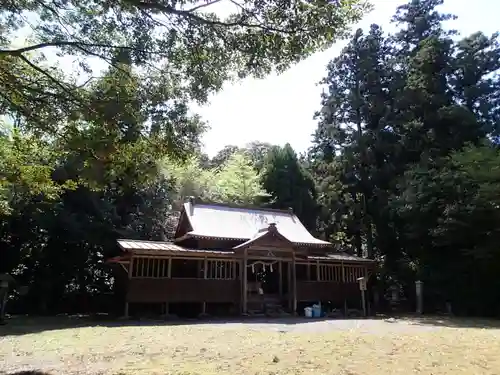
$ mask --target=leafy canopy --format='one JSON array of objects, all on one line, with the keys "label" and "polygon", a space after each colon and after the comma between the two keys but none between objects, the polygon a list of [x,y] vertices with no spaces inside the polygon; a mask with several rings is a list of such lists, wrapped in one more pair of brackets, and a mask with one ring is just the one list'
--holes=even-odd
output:
[{"label": "leafy canopy", "polygon": [[[155,94],[159,106],[168,106],[169,100],[183,96],[203,102],[209,93],[220,89],[225,81],[233,78],[251,76],[262,77],[274,68],[280,72],[316,51],[329,47],[335,40],[345,35],[350,23],[357,21],[368,7],[364,0],[325,1],[321,0],[290,2],[277,1],[265,2],[252,0],[222,1],[122,0],[22,0],[13,2],[3,2],[0,9],[0,68],[2,103],[8,108],[28,116],[32,98],[37,103],[54,101],[69,110],[72,106],[88,108],[74,78],[69,78],[44,63],[46,54],[54,53],[75,60],[85,74],[79,79],[85,81],[99,75],[99,69],[92,61],[114,67],[117,61],[126,62],[141,68],[141,78],[151,94]],[[19,32],[29,35],[29,42],[22,46],[15,46]],[[30,79],[20,72],[27,71],[39,79]]]}]

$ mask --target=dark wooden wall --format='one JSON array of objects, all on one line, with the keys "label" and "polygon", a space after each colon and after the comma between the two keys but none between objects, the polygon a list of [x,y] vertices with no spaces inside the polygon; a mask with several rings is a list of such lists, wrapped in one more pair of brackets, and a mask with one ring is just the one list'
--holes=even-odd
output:
[{"label": "dark wooden wall", "polygon": [[193,279],[151,279],[131,278],[129,284],[127,299],[130,302],[146,302],[150,303],[161,302],[203,302],[226,303],[240,303],[240,280],[234,280]]},{"label": "dark wooden wall", "polygon": [[[127,301],[139,303],[188,302],[229,303],[240,304],[240,280],[185,279],[145,279],[135,278],[130,280],[127,296]],[[336,304],[343,304],[345,298],[350,304],[358,304],[360,296],[358,283],[348,283],[344,284],[333,282],[303,281],[297,281],[297,301],[330,301]]]},{"label": "dark wooden wall", "polygon": [[304,301],[330,301],[337,304],[343,304],[344,300],[357,302],[360,298],[359,283],[344,283],[332,282],[310,281],[297,281],[297,299],[299,302]]}]

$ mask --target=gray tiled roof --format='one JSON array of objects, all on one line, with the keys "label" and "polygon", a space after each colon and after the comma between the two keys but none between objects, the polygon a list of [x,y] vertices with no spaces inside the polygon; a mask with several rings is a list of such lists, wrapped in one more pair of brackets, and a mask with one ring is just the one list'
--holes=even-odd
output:
[{"label": "gray tiled roof", "polygon": [[363,258],[351,255],[350,255],[346,253],[338,252],[340,253],[330,253],[326,254],[323,256],[308,256],[307,258],[310,260],[335,260],[344,261],[365,262],[374,262],[374,260],[370,259]]},{"label": "gray tiled roof", "polygon": [[193,230],[187,233],[194,236],[224,238],[230,239],[249,240],[253,239],[263,228],[267,228],[271,223],[275,223],[279,233],[290,241],[297,244],[331,245],[330,243],[313,237],[304,226],[293,212],[273,210],[257,209],[238,208],[219,205],[193,204],[189,202],[184,204],[184,210]]},{"label": "gray tiled roof", "polygon": [[122,249],[127,250],[142,250],[153,251],[180,252],[199,253],[222,254],[232,254],[235,252],[229,251],[210,250],[200,249],[191,249],[180,246],[170,242],[150,241],[131,240],[125,239],[117,240],[118,244]]},{"label": "gray tiled roof", "polygon": [[[234,251],[225,251],[201,249],[191,249],[180,246],[170,242],[150,241],[120,239],[116,241],[120,247],[125,250],[136,250],[166,252],[171,252],[196,254],[201,254],[228,255],[235,254]],[[375,262],[372,260],[361,258],[344,253],[329,253],[322,256],[308,256],[307,260],[327,260],[336,261],[359,262]]]}]

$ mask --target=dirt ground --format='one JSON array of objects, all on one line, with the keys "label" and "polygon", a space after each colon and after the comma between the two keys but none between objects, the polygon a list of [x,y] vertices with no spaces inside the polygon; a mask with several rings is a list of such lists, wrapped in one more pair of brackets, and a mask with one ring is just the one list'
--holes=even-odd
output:
[{"label": "dirt ground", "polygon": [[26,323],[11,321],[6,327],[0,327],[0,374],[26,374],[22,371],[38,371],[30,374],[104,374],[109,375],[127,374],[144,375],[148,374],[177,375],[247,374],[251,375],[306,374],[364,375],[417,374],[474,374],[500,374],[500,327],[493,322],[464,320],[429,319],[347,320],[310,321],[299,319],[261,321],[186,323],[171,324],[153,323],[103,323],[96,325],[77,323],[62,324],[33,321]]}]

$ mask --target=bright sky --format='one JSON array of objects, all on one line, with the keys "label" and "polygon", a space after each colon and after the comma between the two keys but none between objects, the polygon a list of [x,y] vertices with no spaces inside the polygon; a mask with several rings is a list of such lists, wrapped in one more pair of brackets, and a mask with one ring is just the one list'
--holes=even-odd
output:
[{"label": "bright sky", "polygon": [[[282,145],[288,142],[298,152],[305,151],[309,146],[316,124],[313,118],[314,112],[319,109],[321,88],[315,84],[325,75],[327,63],[339,54],[345,42],[341,42],[327,51],[315,54],[279,76],[273,75],[261,80],[248,79],[234,85],[227,85],[224,90],[212,97],[209,104],[197,110],[209,124],[211,128],[204,137],[205,151],[212,157],[227,144],[242,146],[249,142],[256,140],[273,144]],[[490,34],[499,31],[498,18],[500,11],[500,0],[445,0],[445,4],[441,11],[456,14],[459,18],[450,25],[464,36],[480,31]],[[366,28],[373,23],[381,24],[386,31],[390,31],[389,22],[397,6],[406,3],[406,0],[371,0],[376,8],[354,27]]]}]

